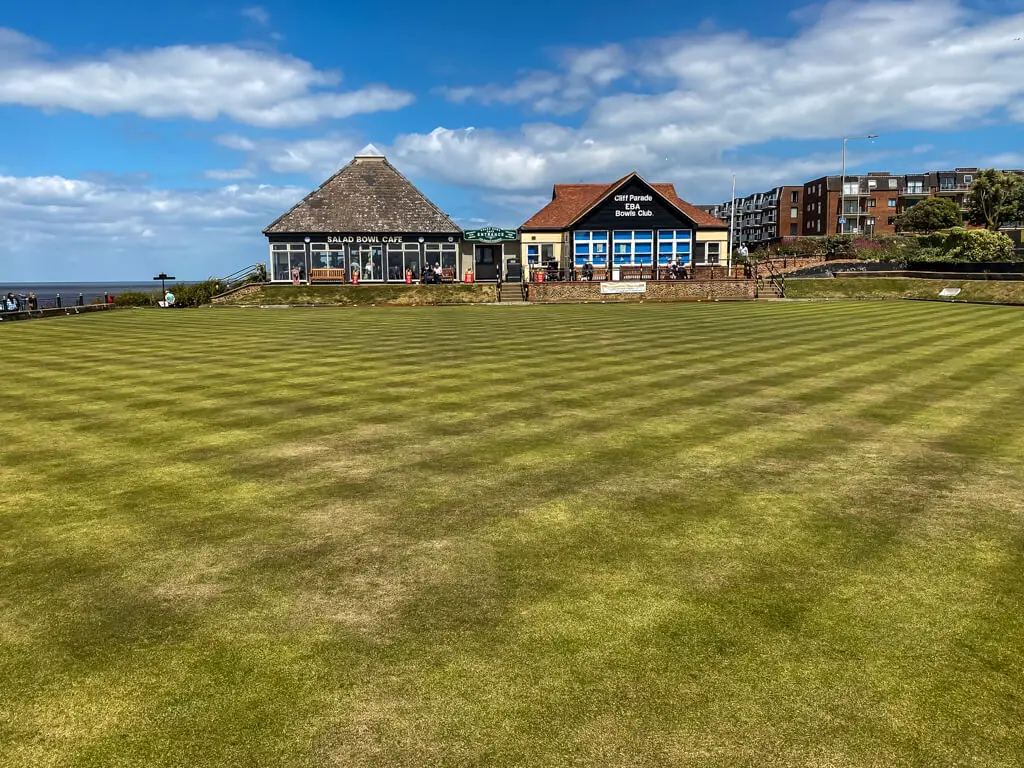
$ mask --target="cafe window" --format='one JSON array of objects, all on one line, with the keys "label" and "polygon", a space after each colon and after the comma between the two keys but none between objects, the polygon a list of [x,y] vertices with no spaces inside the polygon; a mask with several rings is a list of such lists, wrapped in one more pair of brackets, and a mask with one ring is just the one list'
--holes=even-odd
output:
[{"label": "cafe window", "polygon": [[690,263],[692,250],[692,232],[688,230],[660,230],[658,234],[658,264],[664,266],[670,265],[673,261],[681,265],[686,265]]},{"label": "cafe window", "polygon": [[453,243],[428,243],[424,245],[425,253],[425,263],[429,266],[435,266],[439,265],[442,269],[450,269],[455,270],[457,265],[458,245]]},{"label": "cafe window", "polygon": [[305,249],[305,243],[294,243],[286,244],[276,243],[271,246],[271,262],[272,280],[279,281],[291,281],[293,277],[292,271],[297,269],[299,280],[306,280]]},{"label": "cafe window", "polygon": [[607,266],[608,252],[608,232],[586,231],[579,231],[574,233],[574,263],[576,267],[582,267],[588,262],[593,266],[603,267]]},{"label": "cafe window", "polygon": [[317,243],[311,244],[311,268],[315,269],[324,268],[330,268],[345,269],[345,257],[344,246],[331,244]]},{"label": "cafe window", "polygon": [[413,281],[419,280],[422,270],[420,247],[418,243],[402,243],[398,244],[388,244],[387,249],[387,281],[404,281],[406,272],[410,271]]}]

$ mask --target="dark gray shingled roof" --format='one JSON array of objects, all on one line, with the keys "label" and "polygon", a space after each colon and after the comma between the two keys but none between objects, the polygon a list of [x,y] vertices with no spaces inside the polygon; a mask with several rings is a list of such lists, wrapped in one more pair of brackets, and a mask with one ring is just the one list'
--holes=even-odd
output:
[{"label": "dark gray shingled roof", "polygon": [[461,229],[382,156],[360,155],[335,174],[290,210],[267,227],[263,234],[314,233],[415,233],[460,234]]}]

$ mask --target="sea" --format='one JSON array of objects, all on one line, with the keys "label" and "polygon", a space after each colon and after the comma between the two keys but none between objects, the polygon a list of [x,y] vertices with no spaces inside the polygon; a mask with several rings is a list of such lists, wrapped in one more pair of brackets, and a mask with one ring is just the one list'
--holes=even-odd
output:
[{"label": "sea", "polygon": [[[107,294],[116,295],[127,292],[159,292],[161,285],[160,281],[152,281],[145,282],[80,282],[58,283],[45,282],[29,283],[0,283],[0,296],[6,296],[8,292],[21,296],[26,296],[31,292],[35,293],[41,306],[54,306],[56,298],[59,294],[63,305],[68,306],[77,303],[81,294],[83,304],[90,304],[98,297],[102,297]],[[167,287],[191,284],[195,281],[166,281]]]}]

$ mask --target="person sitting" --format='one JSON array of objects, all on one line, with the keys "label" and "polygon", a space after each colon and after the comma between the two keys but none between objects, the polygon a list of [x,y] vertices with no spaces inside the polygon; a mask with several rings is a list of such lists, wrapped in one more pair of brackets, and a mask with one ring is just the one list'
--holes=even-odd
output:
[{"label": "person sitting", "polygon": [[593,265],[588,261],[582,266],[582,276],[583,280],[588,281],[593,281],[594,272]]}]

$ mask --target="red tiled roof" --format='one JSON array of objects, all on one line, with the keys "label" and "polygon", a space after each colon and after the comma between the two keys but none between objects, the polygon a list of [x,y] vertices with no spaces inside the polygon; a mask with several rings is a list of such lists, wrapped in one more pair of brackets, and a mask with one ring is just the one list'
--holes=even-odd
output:
[{"label": "red tiled roof", "polygon": [[[611,184],[554,184],[553,200],[520,227],[525,230],[540,229],[565,229],[603,198],[609,192],[636,174],[630,175]],[[709,227],[726,227],[725,223],[680,198],[675,190],[674,185],[665,183],[657,183],[649,185],[654,189],[698,226]]]},{"label": "red tiled roof", "polygon": [[583,212],[599,200],[613,185],[605,184],[555,184],[552,201],[521,226],[522,229],[561,229],[566,227]]}]

